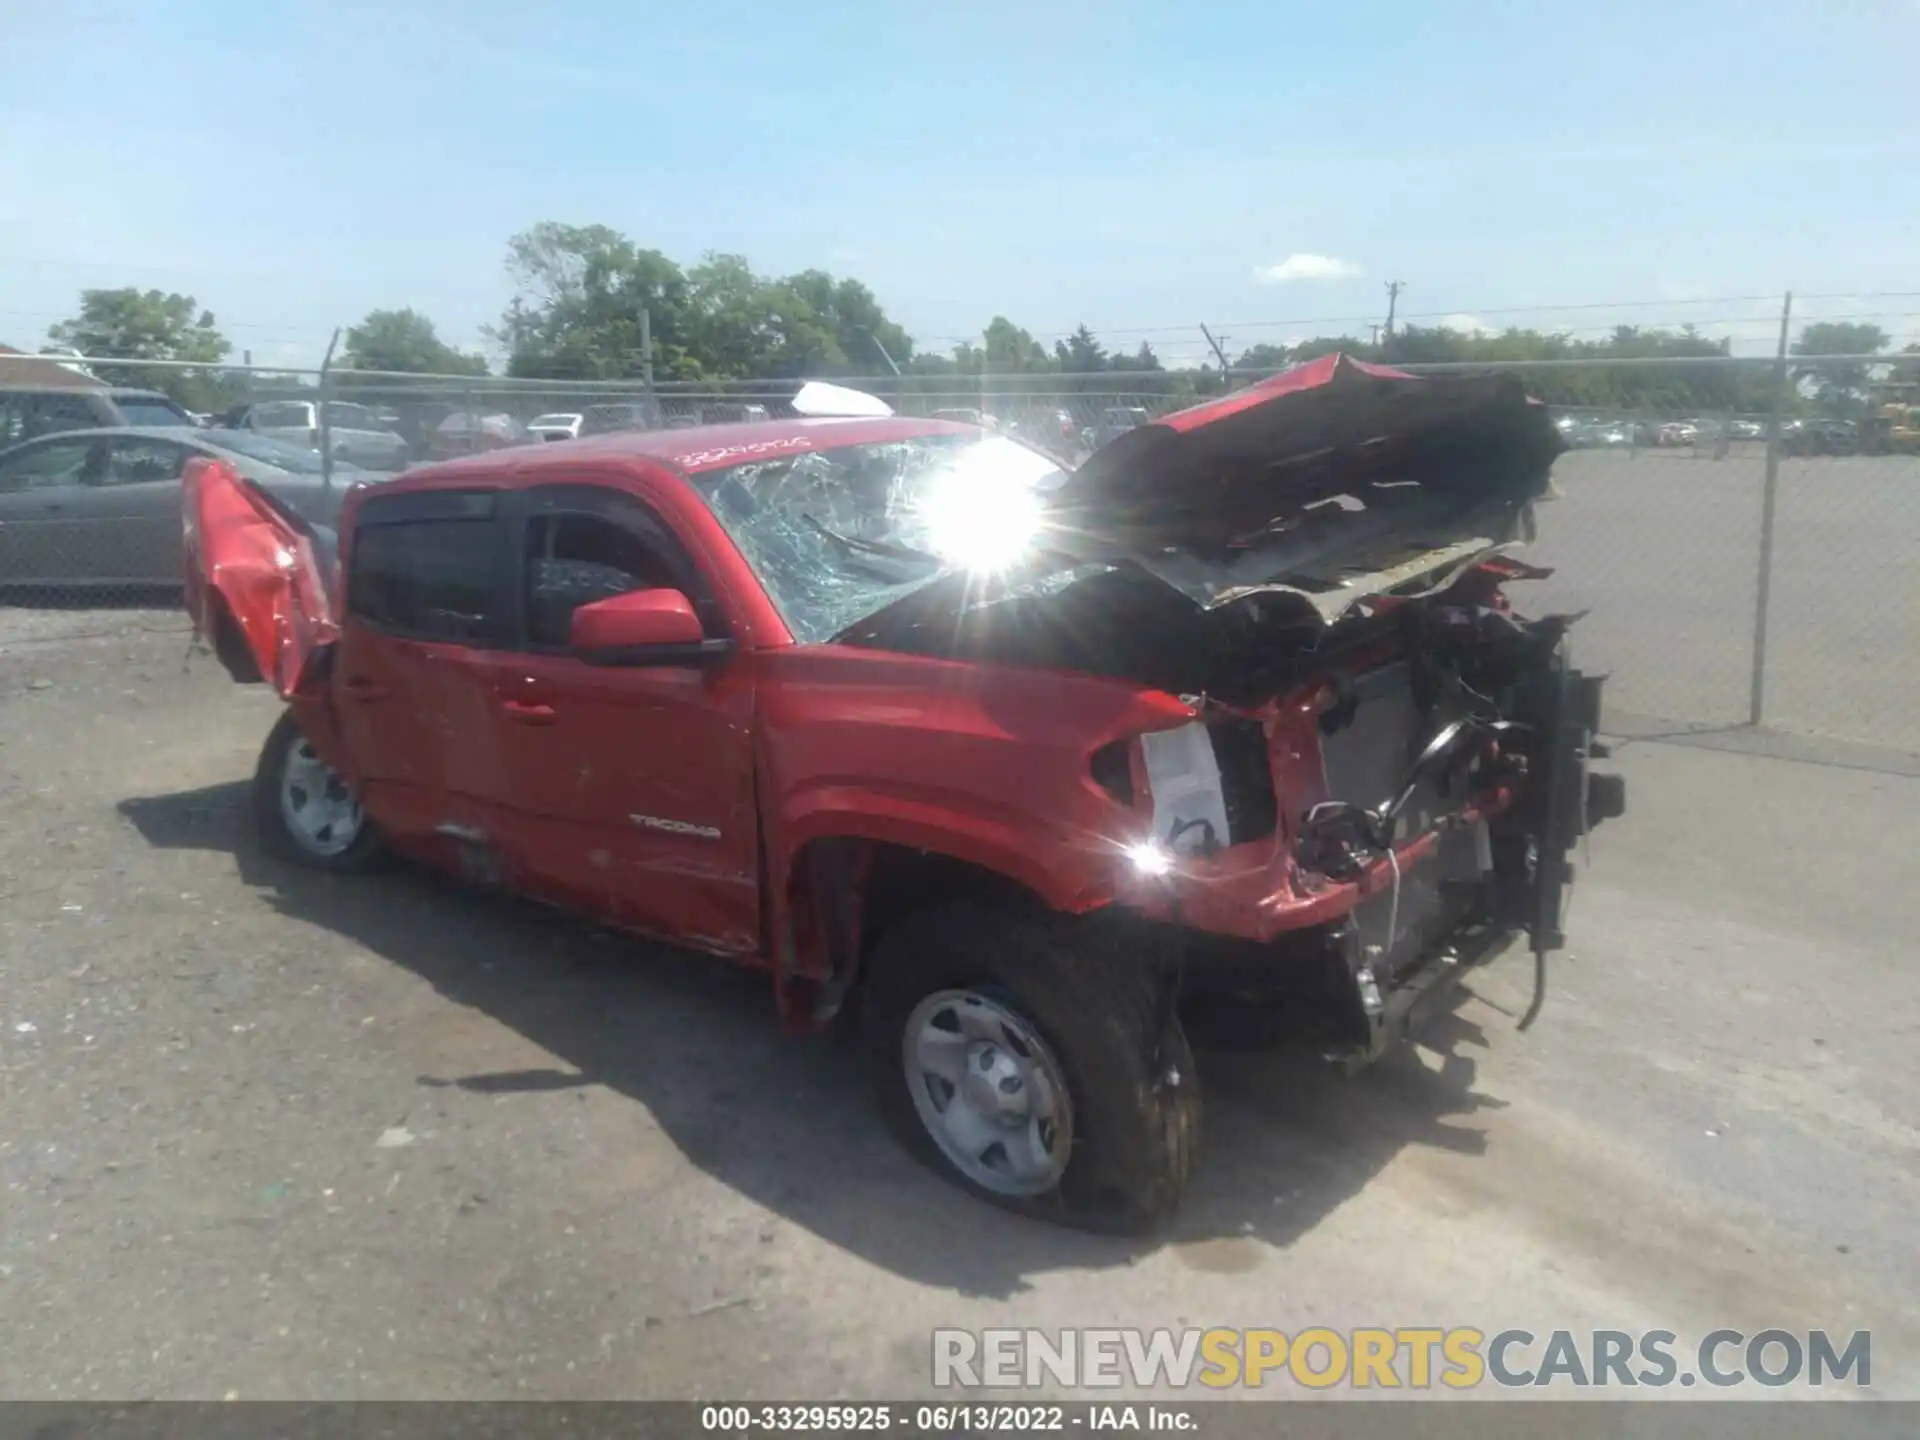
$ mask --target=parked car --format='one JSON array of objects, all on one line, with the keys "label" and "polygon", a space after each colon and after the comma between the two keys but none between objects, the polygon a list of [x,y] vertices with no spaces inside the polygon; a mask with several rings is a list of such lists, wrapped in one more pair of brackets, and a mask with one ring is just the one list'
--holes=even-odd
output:
[{"label": "parked car", "polygon": [[1729,423],[1729,438],[1736,440],[1757,440],[1764,439],[1766,434],[1765,426],[1760,422],[1751,420],[1737,419]]},{"label": "parked car", "polygon": [[654,425],[655,408],[643,402],[620,402],[589,406],[585,408],[577,434],[582,437],[596,435],[649,429]]},{"label": "parked car", "polygon": [[[411,458],[408,443],[392,422],[385,422],[368,406],[336,400],[325,404],[326,442],[334,459],[380,472],[404,469]],[[247,405],[230,420],[233,428],[317,451],[322,444],[322,402],[293,400],[260,402]]]},{"label": "parked car", "polygon": [[107,428],[61,432],[0,451],[0,587],[177,584],[181,581],[181,480],[187,464],[195,458],[218,459],[260,485],[311,523],[331,524],[349,485],[383,478],[342,463],[326,484],[317,453],[250,433],[165,426]]},{"label": "parked car", "polygon": [[1096,449],[1110,443],[1120,435],[1151,422],[1151,416],[1144,407],[1110,407],[1103,410],[1096,424],[1092,427],[1091,446]]},{"label": "parked car", "polygon": [[1693,445],[1698,437],[1697,427],[1691,422],[1683,421],[1672,421],[1659,424],[1655,433],[1655,444],[1662,447],[1673,447]]},{"label": "parked car", "polygon": [[1563,416],[1555,423],[1568,449],[1600,448],[1608,443],[1607,436],[1613,426],[1602,420],[1592,417]]},{"label": "parked car", "polygon": [[1814,418],[1793,421],[1784,426],[1779,442],[1781,454],[1790,456],[1849,455],[1858,453],[1861,447],[1859,429],[1855,422],[1841,419]]},{"label": "parked car", "polygon": [[1044,408],[1027,412],[1012,420],[1006,421],[999,427],[1002,433],[1016,437],[1053,455],[1064,463],[1072,458],[1077,449],[1079,433],[1071,414],[1063,409]]},{"label": "parked car", "polygon": [[447,415],[435,426],[430,438],[430,454],[436,460],[481,453],[530,443],[531,437],[527,429],[513,416],[503,413],[475,414],[458,410]]},{"label": "parked car", "polygon": [[[1618,777],[1589,775],[1601,680],[1568,669],[1561,637],[1571,618],[1521,619],[1502,595],[1541,572],[1505,554],[1546,485],[1559,441],[1512,376],[1403,378],[1331,357],[1171,418],[1157,444],[1098,454],[1070,474],[1019,441],[931,418],[794,419],[728,430],[643,431],[586,452],[543,448],[428,467],[348,498],[336,575],[312,535],[218,466],[189,477],[189,608],[237,679],[269,678],[290,703],[260,754],[252,805],[266,844],[324,871],[358,871],[388,850],[771,972],[777,1011],[793,1029],[825,1026],[856,993],[879,1110],[916,1157],[981,1197],[1039,1217],[1104,1228],[1146,1229],[1173,1212],[1193,1166],[1201,1094],[1183,1020],[1209,1004],[1246,1015],[1304,1014],[1317,1050],[1361,1062],[1384,1054],[1461,976],[1523,932],[1545,965],[1579,838],[1625,805]],[[1397,456],[1389,485],[1360,469],[1299,462],[1384,448]],[[1321,505],[1359,486],[1363,511]],[[264,567],[249,557],[279,549],[298,563]]]},{"label": "parked car", "polygon": [[717,402],[703,405],[699,412],[701,423],[705,425],[733,424],[763,421],[770,417],[766,406],[756,403],[734,402]]},{"label": "parked car", "polygon": [[578,438],[584,418],[584,414],[577,412],[552,412],[537,416],[527,424],[526,429],[534,442],[560,441]]},{"label": "parked car", "polygon": [[195,416],[161,392],[113,387],[43,387],[0,385],[0,449],[60,431],[126,426],[195,426]]}]

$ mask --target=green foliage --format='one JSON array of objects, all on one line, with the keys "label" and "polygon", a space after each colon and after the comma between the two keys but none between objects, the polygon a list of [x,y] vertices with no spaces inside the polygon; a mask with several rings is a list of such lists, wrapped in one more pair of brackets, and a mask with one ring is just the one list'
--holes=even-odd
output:
[{"label": "green foliage", "polygon": [[638,248],[630,239],[604,226],[568,226],[546,221],[509,241],[508,270],[517,292],[493,338],[509,352],[509,374],[558,378],[632,378],[643,374],[642,314],[650,322],[655,377],[662,380],[699,380],[885,373],[887,354],[904,369],[912,359],[912,342],[863,283],[811,269],[785,278],[762,277],[739,255],[710,253],[686,271],[659,251]]},{"label": "green foliage", "polygon": [[1529,392],[1544,403],[1672,415],[1764,412],[1770,405],[1772,375],[1765,366],[1637,367],[1620,361],[1723,357],[1729,353],[1727,342],[1706,337],[1687,325],[1678,330],[1619,325],[1603,339],[1579,339],[1569,334],[1514,327],[1498,332],[1409,325],[1386,342],[1372,343],[1347,336],[1317,336],[1290,346],[1261,345],[1244,352],[1235,362],[1236,370],[1274,371],[1339,352],[1372,362],[1404,365],[1551,362],[1608,362],[1603,364],[1542,365],[1540,369],[1522,372]]},{"label": "green foliage", "polygon": [[353,369],[410,373],[478,376],[488,374],[485,359],[450,347],[438,337],[432,321],[410,308],[398,310],[375,310],[346,332],[341,361]]},{"label": "green foliage", "polygon": [[[1865,409],[1871,369],[1865,361],[1815,366],[1796,366],[1793,371],[1797,384],[1810,391],[1818,407],[1826,413],[1839,415],[1854,414]],[[1807,324],[1792,347],[1794,356],[1809,357],[1879,354],[1891,343],[1891,338],[1880,326],[1871,323],[1826,321]]]},{"label": "green foliage", "polygon": [[[47,330],[50,343],[69,346],[86,356],[216,364],[227,356],[232,346],[218,331],[213,313],[200,309],[193,296],[130,287],[119,289],[91,289],[81,292],[79,313]],[[114,365],[97,368],[100,378],[112,384],[162,390],[190,409],[210,410],[227,401],[229,388],[219,375],[200,371]]]},{"label": "green foliage", "polygon": [[[488,337],[506,353],[508,375],[558,380],[635,380],[647,372],[665,383],[888,375],[898,365],[901,377],[881,387],[896,395],[992,409],[1076,395],[1176,402],[1221,393],[1229,381],[1214,365],[1168,371],[1147,341],[1130,351],[1109,348],[1086,324],[1047,344],[1004,315],[994,315],[977,337],[942,352],[921,352],[864,283],[814,268],[783,277],[759,275],[741,254],[709,252],[688,268],[609,227],[546,221],[509,238],[506,262],[514,297]],[[1234,384],[1336,352],[1390,364],[1521,364],[1528,391],[1546,403],[1679,416],[1765,412],[1771,404],[1775,373],[1769,365],[1638,365],[1634,361],[1713,360],[1729,355],[1729,343],[1694,330],[1619,326],[1600,339],[1512,326],[1501,331],[1410,325],[1381,342],[1334,334],[1252,346],[1234,361]],[[49,338],[94,356],[218,362],[231,348],[190,296],[129,289],[83,291],[80,314],[50,331]],[[1864,408],[1877,377],[1920,383],[1920,345],[1882,363],[1812,364],[1818,356],[1881,355],[1891,341],[1876,325],[1823,321],[1806,325],[1798,338],[1790,404],[1853,414]],[[429,318],[411,309],[373,311],[347,334],[343,360],[352,368],[423,374],[486,375],[486,361],[444,344]],[[212,409],[233,396],[215,372],[156,372],[130,363],[104,378],[162,388],[195,408]]]}]

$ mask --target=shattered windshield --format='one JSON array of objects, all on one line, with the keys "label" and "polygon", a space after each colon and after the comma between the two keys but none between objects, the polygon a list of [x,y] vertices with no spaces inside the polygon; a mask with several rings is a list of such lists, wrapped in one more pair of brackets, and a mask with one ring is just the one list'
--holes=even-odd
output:
[{"label": "shattered windshield", "polygon": [[798,641],[817,644],[952,570],[996,570],[1021,559],[1038,528],[1042,494],[1063,477],[1052,459],[1005,437],[943,434],[810,451],[699,474],[691,480],[745,556]]}]

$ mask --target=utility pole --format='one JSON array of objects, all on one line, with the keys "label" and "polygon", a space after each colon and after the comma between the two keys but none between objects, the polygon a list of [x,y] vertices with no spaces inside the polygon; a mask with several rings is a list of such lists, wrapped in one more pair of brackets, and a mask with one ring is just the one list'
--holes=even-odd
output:
[{"label": "utility pole", "polygon": [[905,392],[903,373],[878,336],[871,327],[859,326],[860,331],[867,335],[894,376],[895,407],[904,410]]},{"label": "utility pole", "polygon": [[1386,287],[1389,299],[1389,306],[1382,336],[1382,343],[1390,347],[1394,334],[1394,325],[1398,296],[1405,283],[1396,279],[1387,283]]},{"label": "utility pole", "polygon": [[1200,326],[1204,336],[1218,359],[1221,370],[1223,386],[1223,393],[1231,387],[1230,365],[1224,347],[1225,336],[1216,338],[1203,322]]}]

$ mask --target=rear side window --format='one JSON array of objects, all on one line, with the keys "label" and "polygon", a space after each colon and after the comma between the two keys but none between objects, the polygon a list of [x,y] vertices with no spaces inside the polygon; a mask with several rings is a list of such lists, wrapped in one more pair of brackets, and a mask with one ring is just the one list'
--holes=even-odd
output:
[{"label": "rear side window", "polygon": [[376,417],[372,411],[362,406],[337,402],[328,409],[327,418],[330,425],[334,427],[372,430],[380,428]]},{"label": "rear side window", "polygon": [[112,442],[109,448],[105,473],[99,483],[110,485],[127,485],[178,481],[190,452],[183,446],[164,440],[140,437],[125,437]]},{"label": "rear side window", "polygon": [[251,410],[250,421],[254,429],[308,429],[314,426],[314,417],[309,406],[304,403],[273,403],[257,405]]},{"label": "rear side window", "polygon": [[348,612],[377,629],[402,637],[482,647],[499,645],[505,632],[506,611],[500,527],[493,514],[493,495],[468,492],[423,492],[366,504],[354,532],[348,577]]},{"label": "rear side window", "polygon": [[116,402],[125,424],[132,426],[154,427],[161,426],[191,426],[196,423],[191,415],[168,401],[155,397],[119,397]]}]

